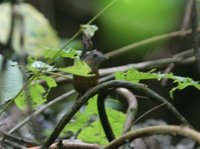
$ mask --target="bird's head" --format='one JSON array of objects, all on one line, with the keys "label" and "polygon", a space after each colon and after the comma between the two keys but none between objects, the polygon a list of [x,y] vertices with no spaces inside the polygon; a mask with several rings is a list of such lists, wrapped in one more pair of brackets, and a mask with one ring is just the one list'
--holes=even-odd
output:
[{"label": "bird's head", "polygon": [[94,71],[98,70],[99,66],[103,61],[107,59],[108,58],[104,56],[102,52],[101,54],[101,52],[96,50],[93,50],[88,52],[83,56],[83,60],[91,67],[92,71]]}]

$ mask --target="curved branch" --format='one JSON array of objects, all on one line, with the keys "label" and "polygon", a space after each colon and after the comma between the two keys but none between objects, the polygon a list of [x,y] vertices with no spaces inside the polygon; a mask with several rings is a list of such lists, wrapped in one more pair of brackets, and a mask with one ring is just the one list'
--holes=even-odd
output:
[{"label": "curved branch", "polygon": [[[97,104],[99,116],[101,123],[107,138],[109,142],[110,142],[115,139],[115,137],[108,119],[108,117],[106,113],[105,104],[105,100],[108,94],[108,89],[101,92],[100,92],[97,100]],[[128,115],[125,123],[123,133],[124,133],[130,128],[131,124],[133,121],[135,117],[135,115],[137,108],[137,101],[134,95],[128,89],[124,88],[119,88],[115,90],[122,95],[123,96],[124,96],[126,101],[128,105],[127,111],[127,115]]]},{"label": "curved branch", "polygon": [[134,120],[135,119],[138,108],[138,105],[137,100],[134,94],[125,88],[120,88],[116,89],[117,92],[124,97],[125,97],[125,99],[128,104],[127,112],[127,116],[124,126],[123,134],[127,132],[130,128],[133,125],[131,125]]},{"label": "curved branch", "polygon": [[126,143],[127,140],[131,141],[131,140],[142,137],[147,136],[158,134],[164,134],[179,135],[192,139],[196,141],[200,144],[200,133],[190,128],[181,126],[168,125],[165,125],[161,126],[151,126],[143,128],[140,128],[127,133],[119,138],[118,138],[114,140],[109,144],[102,149],[112,149],[117,148],[122,145]]},{"label": "curved branch", "polygon": [[177,119],[181,122],[186,125],[191,126],[187,120],[179,113],[173,105],[164,98],[159,95],[152,90],[148,88],[147,87],[147,86],[140,84],[131,83],[127,81],[108,81],[110,82],[103,83],[89,90],[78,100],[76,102],[73,106],[62,118],[55,128],[52,133],[42,147],[42,149],[46,149],[53,143],[60,133],[65,126],[65,125],[69,123],[69,122],[76,113],[81,107],[81,106],[89,100],[89,98],[93,97],[97,93],[105,91],[105,89],[112,88],[114,89],[115,88],[123,87],[129,89],[130,91],[134,91],[135,90],[140,92],[148,96],[153,99],[157,102],[160,103],[164,103],[165,101],[167,109],[172,112]]}]

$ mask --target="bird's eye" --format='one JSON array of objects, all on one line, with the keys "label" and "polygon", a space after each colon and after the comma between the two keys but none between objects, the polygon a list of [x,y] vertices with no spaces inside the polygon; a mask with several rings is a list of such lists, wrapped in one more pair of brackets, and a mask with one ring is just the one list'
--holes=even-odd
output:
[{"label": "bird's eye", "polygon": [[94,54],[93,57],[95,58],[99,55],[96,54]]}]

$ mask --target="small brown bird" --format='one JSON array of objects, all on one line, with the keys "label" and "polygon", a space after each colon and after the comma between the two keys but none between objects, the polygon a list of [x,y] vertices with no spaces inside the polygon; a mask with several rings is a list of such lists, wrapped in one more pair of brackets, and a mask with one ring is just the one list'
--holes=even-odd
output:
[{"label": "small brown bird", "polygon": [[96,50],[93,50],[86,53],[85,54],[82,58],[83,61],[86,62],[91,69],[91,74],[95,74],[95,76],[87,77],[75,75],[73,75],[73,85],[75,90],[79,93],[79,97],[84,94],[87,90],[97,85],[98,85],[98,81],[99,75],[98,70],[101,63],[106,59],[107,59],[102,53]]}]

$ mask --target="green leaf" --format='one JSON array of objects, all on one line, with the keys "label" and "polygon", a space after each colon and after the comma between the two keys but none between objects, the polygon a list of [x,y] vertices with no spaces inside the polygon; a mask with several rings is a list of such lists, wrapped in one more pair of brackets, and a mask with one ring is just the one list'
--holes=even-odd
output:
[{"label": "green leaf", "polygon": [[171,73],[164,74],[158,73],[154,73],[154,71],[144,72],[139,72],[138,70],[134,69],[130,69],[126,72],[116,72],[115,74],[115,78],[118,80],[125,80],[130,81],[135,83],[139,83],[142,80],[155,79],[160,80],[164,78],[170,79],[173,80],[173,83],[176,83],[176,86],[170,90],[170,97],[174,98],[173,97],[173,93],[178,89],[178,90],[182,90],[189,86],[192,86],[199,90],[200,90],[200,85],[199,81],[195,81],[192,79],[187,77],[183,77],[177,76]]},{"label": "green leaf", "polygon": [[72,131],[74,134],[77,133],[78,130],[82,128],[85,128],[90,118],[90,117],[97,116],[97,110],[96,101],[96,97],[93,97],[93,99],[89,100],[89,102],[85,109],[85,112],[84,113],[78,112],[75,117],[73,121],[68,124],[64,129],[63,133],[62,134],[64,135],[66,131]]},{"label": "green leaf", "polygon": [[186,88],[187,87],[192,86],[199,90],[200,90],[200,86],[199,81],[195,81],[192,79],[187,77],[173,76],[169,76],[171,77],[167,77],[169,78],[173,80],[174,80],[173,83],[177,83],[177,86],[176,86],[170,90],[170,97],[173,98],[173,95],[174,91],[178,90],[182,90]]},{"label": "green leaf", "polygon": [[126,115],[123,113],[119,111],[115,110],[111,108],[107,108],[106,111],[107,111],[109,120],[112,126],[114,132],[117,138],[118,137],[122,134],[124,124],[126,119]]},{"label": "green leaf", "polygon": [[[83,129],[78,137],[80,139],[84,141],[85,142],[93,143],[97,143],[103,145],[107,144],[108,143],[104,132],[99,119],[96,121],[95,121],[92,123],[87,127]],[[112,128],[116,137],[119,137],[122,133],[123,129],[123,125],[125,121],[125,114],[110,108],[106,108],[107,114],[108,112],[108,117]],[[88,137],[89,136],[91,137]]]},{"label": "green leaf", "polygon": [[102,145],[106,145],[108,142],[105,135],[102,126],[101,128],[101,124],[99,120],[97,121],[96,121],[92,123],[91,123],[89,127],[84,128],[83,132],[82,130],[78,137],[79,140],[80,138],[83,142],[94,143],[100,144]]},{"label": "green leaf", "polygon": [[31,85],[30,90],[29,89],[30,93],[32,106],[33,109],[35,109],[39,106],[45,102],[46,102],[46,98],[43,98],[45,97],[41,95],[45,94],[45,90],[43,86],[37,83],[33,84],[35,85]]},{"label": "green leaf", "polygon": [[[8,59],[8,62],[6,66],[6,69],[3,75],[1,72],[0,81],[1,80],[0,88],[0,93],[1,99],[0,104],[4,104],[7,101],[11,99],[17,95],[17,94],[23,86],[23,77],[21,72],[18,67],[18,64],[15,62],[9,61]],[[0,67],[2,64],[2,57],[0,54]],[[0,70],[1,71],[1,68]]]},{"label": "green leaf", "polygon": [[46,82],[48,87],[51,89],[52,87],[56,87],[57,85],[57,84],[54,78],[53,78],[49,76],[47,76],[43,75],[39,77],[40,79],[45,81]]},{"label": "green leaf", "polygon": [[59,57],[68,58],[73,58],[71,59],[76,58],[74,57],[78,55],[78,54],[76,50],[72,48],[70,48],[67,50],[55,49],[46,47],[45,49],[45,53],[44,57],[47,59],[50,59],[56,55]]},{"label": "green leaf", "polygon": [[27,102],[24,100],[26,99],[25,94],[24,92],[21,92],[14,101],[15,101],[16,106],[20,109],[25,109],[27,106]]},{"label": "green leaf", "polygon": [[32,109],[36,109],[39,106],[45,102],[46,102],[46,98],[44,98],[43,93],[44,95],[45,91],[44,87],[39,84],[36,83],[34,84],[29,85],[29,86],[28,90],[24,91],[15,99],[15,103],[18,108],[23,110],[27,108],[27,106],[31,106]]},{"label": "green leaf", "polygon": [[94,76],[94,74],[91,74],[91,70],[89,66],[83,61],[81,61],[77,56],[74,60],[74,65],[69,67],[63,68],[61,68],[58,70],[69,73],[76,75],[83,76],[87,77]]},{"label": "green leaf", "polygon": [[80,25],[83,30],[83,32],[86,36],[86,37],[90,38],[94,36],[95,33],[98,29],[99,28],[95,25],[90,25],[86,24],[84,25]]},{"label": "green leaf", "polygon": [[[57,86],[57,84],[53,78],[49,76],[41,75],[36,78],[35,79],[35,80],[31,82],[25,92],[24,90],[15,100],[15,102],[18,108],[22,109],[22,110],[27,108],[27,106],[31,106],[32,109],[36,109],[37,107],[41,105],[45,102],[46,102],[46,98],[51,89],[52,88]],[[47,84],[48,88],[44,88],[43,86],[38,83],[37,84],[37,80],[44,80]]]},{"label": "green leaf", "polygon": [[118,80],[125,80],[130,81],[135,83],[139,83],[141,80],[154,79],[158,79],[158,75],[150,72],[145,73],[143,72],[139,72],[138,70],[134,69],[130,69],[126,72],[116,72],[115,74],[115,78]]}]

